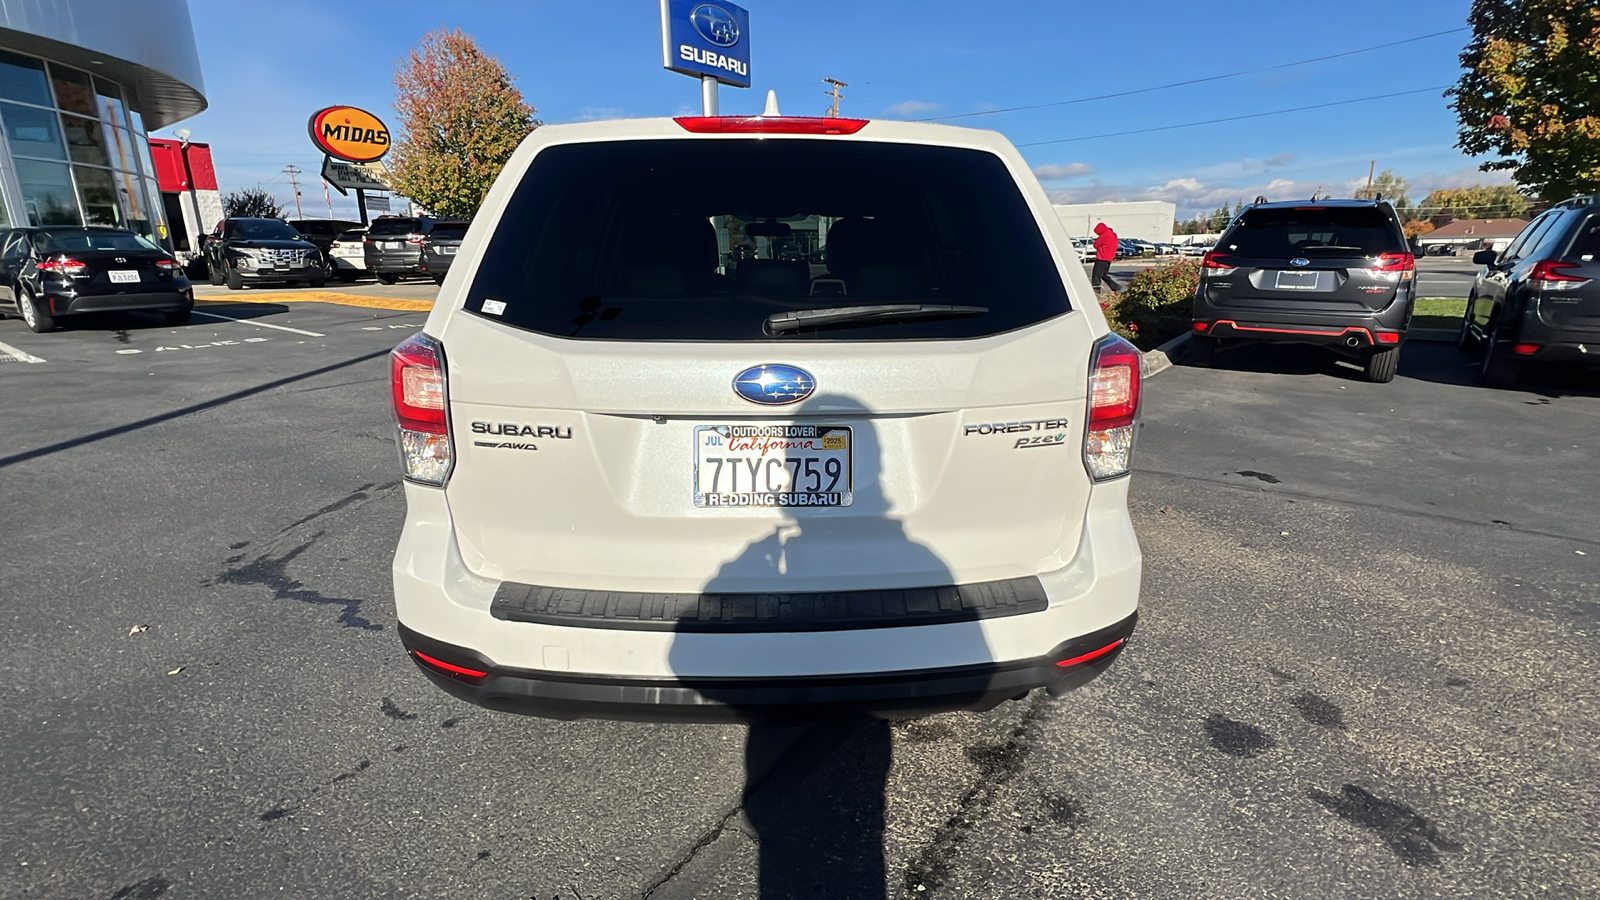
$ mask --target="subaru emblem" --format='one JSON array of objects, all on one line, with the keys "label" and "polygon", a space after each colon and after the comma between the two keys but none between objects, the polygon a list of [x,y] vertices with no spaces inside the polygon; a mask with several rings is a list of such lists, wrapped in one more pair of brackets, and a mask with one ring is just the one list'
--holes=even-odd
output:
[{"label": "subaru emblem", "polygon": [[765,364],[746,369],[738,374],[733,381],[733,388],[739,396],[751,402],[767,405],[784,405],[799,402],[811,395],[815,388],[815,380],[809,373],[795,366],[779,364]]},{"label": "subaru emblem", "polygon": [[1290,260],[1291,265],[1298,267],[1303,267],[1309,265],[1309,260],[1305,258],[1297,258]]},{"label": "subaru emblem", "polygon": [[740,35],[738,25],[730,14],[721,7],[711,4],[703,4],[694,8],[690,17],[695,30],[707,41],[716,46],[726,48],[734,46],[739,41]]}]

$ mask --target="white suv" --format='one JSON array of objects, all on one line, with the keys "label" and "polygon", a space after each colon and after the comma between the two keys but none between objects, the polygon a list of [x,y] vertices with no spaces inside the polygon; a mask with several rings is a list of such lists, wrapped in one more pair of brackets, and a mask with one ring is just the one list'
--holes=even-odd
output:
[{"label": "white suv", "polygon": [[1068,237],[1021,155],[997,133],[923,124],[774,117],[629,120],[540,127],[512,157],[474,221],[423,331],[393,352],[392,387],[409,510],[393,568],[400,636],[418,666],[441,688],[485,707],[557,717],[713,719],[848,710],[887,716],[990,707],[1039,687],[1066,689],[1093,679],[1117,657],[1135,624],[1142,558],[1125,504],[1141,388],[1138,351],[1110,333]]}]

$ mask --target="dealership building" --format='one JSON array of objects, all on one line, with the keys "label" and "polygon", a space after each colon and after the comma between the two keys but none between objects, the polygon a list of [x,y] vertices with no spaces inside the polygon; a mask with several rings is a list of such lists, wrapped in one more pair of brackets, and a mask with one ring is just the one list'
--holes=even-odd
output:
[{"label": "dealership building", "polygon": [[30,0],[26,2],[0,2],[0,192],[0,227],[31,225],[108,225],[143,233],[171,247],[169,216],[146,133],[194,115],[207,107],[187,0]]}]

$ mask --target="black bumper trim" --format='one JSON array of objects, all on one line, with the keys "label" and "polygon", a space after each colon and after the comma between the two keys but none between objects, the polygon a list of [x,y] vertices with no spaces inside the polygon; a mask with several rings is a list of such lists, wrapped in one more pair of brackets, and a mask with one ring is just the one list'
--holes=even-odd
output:
[{"label": "black bumper trim", "polygon": [[726,593],[634,593],[551,588],[503,581],[491,604],[491,615],[500,620],[538,624],[630,630],[725,633],[810,632],[942,624],[1040,612],[1048,608],[1048,597],[1036,576],[999,581],[915,589],[806,593],[738,594]]},{"label": "black bumper trim", "polygon": [[57,294],[50,295],[56,315],[64,315],[99,312],[112,312],[154,309],[177,309],[189,305],[191,301],[183,289],[175,288],[170,291],[128,293],[80,294],[69,296]]},{"label": "black bumper trim", "polygon": [[[1137,623],[1137,613],[1113,625],[1064,642],[1042,657],[985,665],[832,676],[721,678],[625,678],[500,667],[479,653],[422,635],[400,623],[396,630],[414,662],[437,686],[456,697],[493,710],[562,719],[595,718],[652,721],[744,721],[814,717],[851,712],[894,718],[954,710],[983,711],[1042,686],[1056,693],[1084,685],[1105,671],[1122,652]],[[420,653],[445,663],[486,673],[482,678],[449,677],[416,657]],[[1114,649],[1081,664],[1063,668],[1055,664],[1114,644]]]}]

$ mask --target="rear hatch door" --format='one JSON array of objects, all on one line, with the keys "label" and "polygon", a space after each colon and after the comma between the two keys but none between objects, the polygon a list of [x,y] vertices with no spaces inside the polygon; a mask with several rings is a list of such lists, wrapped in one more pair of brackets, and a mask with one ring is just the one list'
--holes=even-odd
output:
[{"label": "rear hatch door", "polygon": [[[463,560],[482,576],[550,587],[649,592],[798,592],[926,587],[1028,576],[1065,566],[1075,551],[1091,487],[1081,459],[1087,370],[1094,335],[1085,316],[1072,312],[1061,277],[1073,256],[1058,259],[1004,160],[988,151],[852,140],[707,138],[561,144],[541,151],[497,218],[478,222],[485,239],[468,238],[466,303],[442,328],[457,462],[445,491]],[[789,330],[768,324],[798,310],[844,310],[847,316],[878,316],[862,307],[890,307],[890,315]]]},{"label": "rear hatch door", "polygon": [[1208,299],[1215,306],[1247,312],[1277,312],[1368,316],[1409,295],[1414,280],[1405,263],[1406,246],[1397,226],[1377,208],[1307,207],[1299,208],[1268,208],[1247,211],[1218,245],[1214,259],[1232,271],[1209,269],[1205,287]]}]

